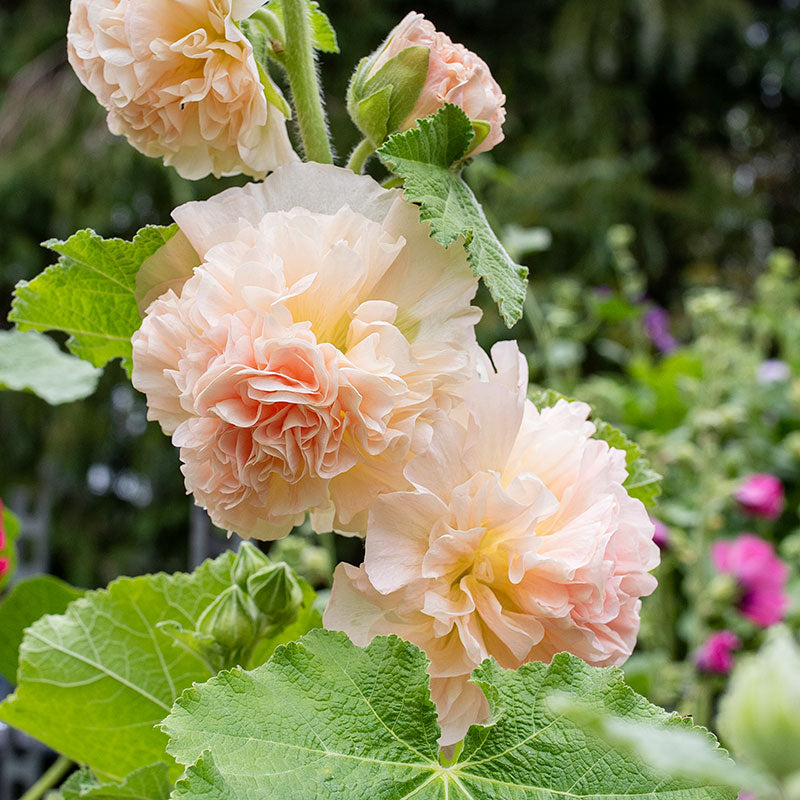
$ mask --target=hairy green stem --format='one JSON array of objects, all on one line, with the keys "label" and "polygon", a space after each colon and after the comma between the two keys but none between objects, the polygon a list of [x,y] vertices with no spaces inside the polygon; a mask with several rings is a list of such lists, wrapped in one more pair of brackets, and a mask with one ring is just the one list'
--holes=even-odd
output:
[{"label": "hairy green stem", "polygon": [[367,137],[359,143],[353,151],[346,166],[357,174],[360,174],[363,170],[364,165],[368,159],[373,154],[375,147]]},{"label": "hairy green stem", "polygon": [[54,764],[37,780],[35,784],[22,795],[21,800],[39,800],[49,791],[59,784],[61,780],[69,771],[74,766],[74,762],[65,756],[60,756]]},{"label": "hairy green stem", "polygon": [[286,51],[284,55],[284,63],[289,81],[306,159],[331,164],[333,160],[314,56],[308,10],[306,0],[285,0],[283,7],[286,39]]},{"label": "hairy green stem", "polygon": [[382,187],[388,189],[395,188],[403,186],[404,179],[398,176],[394,176],[389,178],[382,183]]}]

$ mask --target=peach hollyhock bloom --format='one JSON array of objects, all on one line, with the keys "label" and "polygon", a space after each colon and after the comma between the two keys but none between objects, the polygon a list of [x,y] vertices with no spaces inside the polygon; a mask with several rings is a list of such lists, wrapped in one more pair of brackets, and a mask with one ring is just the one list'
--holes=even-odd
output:
[{"label": "peach hollyhock bloom", "polygon": [[444,33],[438,31],[422,14],[411,11],[392,31],[370,67],[370,74],[374,75],[383,65],[408,47],[423,46],[429,49],[428,69],[424,85],[413,109],[401,127],[401,131],[415,126],[416,121],[438,111],[446,102],[458,105],[470,119],[484,121],[490,125],[489,133],[475,148],[472,154],[488,151],[504,139],[502,128],[506,115],[504,106],[506,98],[484,61],[460,43],[455,43]]},{"label": "peach hollyhock bloom", "polygon": [[485,718],[488,710],[480,688],[468,681],[471,671],[490,655],[508,669],[533,660],[550,661],[558,651],[572,652],[593,665],[622,664],[633,650],[639,626],[640,597],[653,591],[657,583],[649,573],[659,562],[659,550],[652,540],[654,527],[641,502],[630,497],[622,485],[626,477],[625,454],[594,438],[587,404],[561,400],[553,407],[539,409],[525,397],[528,370],[514,343],[502,342],[491,350],[497,372],[485,360],[486,379],[464,388],[464,405],[436,423],[430,447],[407,464],[405,472],[414,489],[381,495],[370,508],[364,564],[337,566],[331,598],[323,619],[326,627],[346,631],[356,644],[364,645],[377,635],[394,633],[420,646],[430,658],[431,691],[438,708],[444,746],[461,740],[470,724]]},{"label": "peach hollyhock bloom", "polygon": [[[297,158],[290,145],[283,112],[267,99],[250,43],[235,23],[247,17],[262,4],[259,0],[72,0],[68,32],[68,58],[80,80],[108,111],[107,122],[112,133],[126,136],[131,145],[148,156],[161,157],[183,177],[195,180],[211,173],[217,176],[243,173],[260,178],[279,165]],[[277,88],[270,83],[266,88],[277,103],[284,103]]]},{"label": "peach hollyhock bloom", "polygon": [[[420,222],[418,209],[370,178],[328,165],[301,163],[280,168],[263,183],[229,189],[207,201],[184,204],[172,214],[181,230],[142,267],[140,292],[157,295],[133,340],[133,384],[147,395],[149,419],[157,420],[180,449],[186,485],[216,524],[245,536],[271,540],[287,534],[311,510],[314,529],[359,533],[366,523],[366,511],[378,492],[407,486],[401,470],[410,453],[426,445],[434,408],[447,409],[474,368],[474,325],[480,313],[469,304],[477,286],[461,248],[442,249]],[[156,276],[166,282],[151,288]]]}]

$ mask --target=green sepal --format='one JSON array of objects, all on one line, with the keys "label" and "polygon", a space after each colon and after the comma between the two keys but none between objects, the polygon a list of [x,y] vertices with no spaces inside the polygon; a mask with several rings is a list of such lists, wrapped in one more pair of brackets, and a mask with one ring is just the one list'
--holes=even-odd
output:
[{"label": "green sepal", "polygon": [[303,600],[303,591],[297,578],[287,564],[279,563],[266,566],[247,580],[247,590],[253,603],[263,617],[268,628],[268,633],[289,625],[296,619]]},{"label": "green sepal", "polygon": [[241,589],[246,591],[248,579],[253,575],[264,568],[270,566],[270,559],[255,546],[249,542],[246,541],[241,543],[234,561],[232,576],[234,581]]},{"label": "green sepal", "polygon": [[234,584],[225,589],[203,612],[197,622],[197,631],[212,637],[223,647],[232,651],[252,644],[257,632],[257,628],[249,599],[239,586]]},{"label": "green sepal", "polygon": [[474,137],[470,144],[469,152],[473,152],[486,138],[490,132],[491,128],[490,123],[484,120],[471,120],[472,127],[474,132]]},{"label": "green sepal", "polygon": [[376,145],[380,145],[386,137],[404,127],[419,97],[427,77],[430,53],[429,48],[421,45],[414,45],[403,50],[387,62],[373,75],[368,74],[375,57],[362,59],[348,89],[348,110],[359,129]]}]

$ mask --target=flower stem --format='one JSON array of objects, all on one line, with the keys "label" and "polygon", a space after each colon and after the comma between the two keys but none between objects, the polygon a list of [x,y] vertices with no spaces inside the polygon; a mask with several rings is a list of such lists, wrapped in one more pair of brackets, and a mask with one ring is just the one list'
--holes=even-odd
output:
[{"label": "flower stem", "polygon": [[346,166],[357,174],[360,174],[363,170],[364,165],[368,159],[375,151],[375,147],[369,139],[365,137],[353,151]]},{"label": "flower stem", "polygon": [[306,0],[285,0],[283,5],[286,40],[286,51],[284,57],[284,62],[293,98],[306,159],[331,164],[333,160],[315,62],[307,4]]},{"label": "flower stem", "polygon": [[22,795],[21,800],[39,800],[50,790],[55,787],[74,765],[73,761],[65,756],[60,756],[54,764],[37,780],[35,784]]}]

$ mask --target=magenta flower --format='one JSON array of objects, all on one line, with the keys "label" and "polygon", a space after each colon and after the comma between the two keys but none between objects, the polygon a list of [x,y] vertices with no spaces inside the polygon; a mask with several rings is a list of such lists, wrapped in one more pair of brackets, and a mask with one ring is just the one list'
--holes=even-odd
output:
[{"label": "magenta flower", "polygon": [[776,555],[774,548],[770,543],[750,533],[744,533],[733,540],[718,540],[712,545],[711,552],[712,563],[719,572],[732,574],[737,578],[741,591],[739,609],[743,615],[758,625],[767,627],[782,620],[789,606],[789,600],[786,590],[788,571],[786,564]]},{"label": "magenta flower", "polygon": [[725,675],[729,673],[733,665],[733,652],[741,647],[741,641],[730,629],[712,633],[695,654],[695,663],[700,671]]},{"label": "magenta flower", "polygon": [[736,491],[735,497],[743,511],[751,515],[771,519],[775,519],[779,517],[783,510],[785,502],[784,489],[780,480],[772,474],[764,473],[756,473],[747,477]]},{"label": "magenta flower", "polygon": [[671,536],[670,529],[661,521],[652,517],[651,517],[654,527],[653,541],[662,551],[668,548],[669,546]]},{"label": "magenta flower", "polygon": [[670,320],[668,312],[659,306],[655,306],[645,313],[643,319],[643,324],[646,335],[653,345],[663,354],[667,354],[673,352],[678,346],[678,342],[671,333],[670,328]]}]

